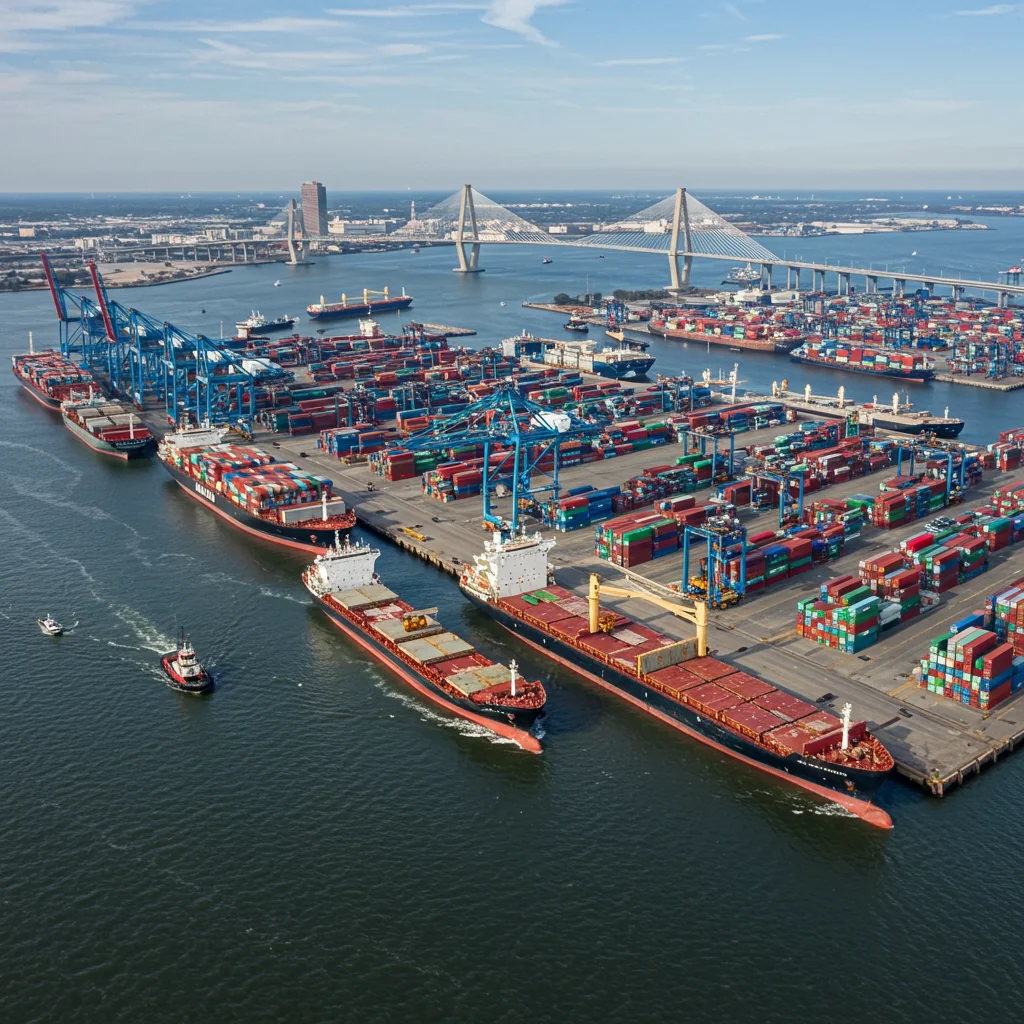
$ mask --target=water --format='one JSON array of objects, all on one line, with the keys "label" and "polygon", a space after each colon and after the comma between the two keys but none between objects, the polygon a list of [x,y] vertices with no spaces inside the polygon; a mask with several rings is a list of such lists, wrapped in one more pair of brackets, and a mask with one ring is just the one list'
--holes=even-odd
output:
[{"label": "water", "polygon": [[[897,824],[891,833],[878,832],[801,792],[728,761],[524,650],[460,597],[452,580],[386,546],[377,567],[411,604],[439,606],[446,625],[549,686],[544,755],[536,758],[424,705],[330,626],[307,598],[298,577],[304,558],[253,544],[187,499],[154,463],[118,465],[89,452],[3,373],[0,377],[0,645],[5,661],[0,741],[4,764],[0,1016],[8,1021],[656,1020],[776,1021],[856,1010],[865,1019],[956,1022],[1001,1016],[1024,995],[1008,928],[1024,911],[1013,871],[1023,842],[1024,758],[1010,758],[940,803],[896,781],[879,798]],[[418,319],[478,327],[482,344],[522,329],[557,334],[559,320],[518,303],[585,288],[649,287],[663,280],[663,260],[554,250],[546,267],[541,249],[484,248],[484,275],[455,276],[451,250],[336,258],[305,268],[253,267],[198,282],[118,293],[119,300],[212,335],[256,306],[271,315],[298,311],[313,298],[386,285],[415,294]],[[978,440],[1021,419],[1019,398],[932,385],[920,392],[931,407],[950,405]],[[184,698],[164,686],[156,661],[183,623],[219,678],[209,699]],[[0,297],[1,357],[55,337],[47,294]],[[981,235],[836,239],[864,259],[881,259],[886,247],[935,245],[952,266]],[[977,273],[1020,257],[1023,225],[1001,221]],[[672,343],[656,343],[659,369],[700,372],[707,356]],[[740,375],[760,387],[799,367],[744,353]],[[58,641],[41,636],[33,620],[48,611],[73,628]],[[824,383],[870,398],[859,379],[823,374]],[[723,267],[698,269],[709,284]]]}]

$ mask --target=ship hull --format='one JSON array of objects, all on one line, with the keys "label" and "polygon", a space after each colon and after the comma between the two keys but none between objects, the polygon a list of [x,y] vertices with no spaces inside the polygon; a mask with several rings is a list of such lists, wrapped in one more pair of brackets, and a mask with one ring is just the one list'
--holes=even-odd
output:
[{"label": "ship hull", "polygon": [[167,677],[167,685],[175,691],[191,695],[198,695],[206,693],[212,690],[214,685],[213,679],[204,669],[201,676],[194,680],[188,680],[179,675],[172,666],[172,661],[177,656],[177,651],[162,656],[161,664]]},{"label": "ship hull", "polygon": [[307,308],[307,314],[310,319],[315,320],[337,319],[367,316],[376,313],[381,313],[408,308],[412,304],[413,298],[408,296],[368,303],[327,305],[323,307],[311,306]]},{"label": "ship hull", "polygon": [[921,383],[931,380],[934,376],[934,371],[929,369],[919,369],[903,371],[893,369],[879,370],[869,369],[849,363],[838,363],[821,360],[810,359],[790,352],[789,357],[792,362],[838,371],[864,374],[874,377],[882,377],[898,379],[908,382]]},{"label": "ship hull", "polygon": [[28,381],[15,371],[15,375],[23,388],[28,394],[40,404],[46,408],[59,413],[61,412],[61,400],[52,398],[39,390]]},{"label": "ship hull", "polygon": [[644,376],[655,362],[655,357],[645,357],[635,359],[621,360],[611,363],[595,361],[593,365],[593,372],[603,377],[618,380],[632,379]]},{"label": "ship hull", "polygon": [[251,514],[211,488],[194,480],[175,466],[161,460],[162,465],[185,493],[232,525],[252,535],[278,545],[298,550],[320,553],[335,543],[335,533],[343,544],[355,523],[355,513],[346,514],[346,524],[318,529],[314,524],[321,520],[311,520],[304,524],[285,524],[269,522]]},{"label": "ship hull", "polygon": [[660,330],[661,335],[667,339],[706,343],[744,350],[768,353],[786,352],[802,343],[803,338],[797,338],[780,340],[772,338],[758,339],[737,338],[726,335],[716,335],[665,328]]},{"label": "ship hull", "polygon": [[957,421],[949,423],[932,423],[928,422],[916,423],[902,423],[896,420],[889,420],[882,416],[875,414],[871,417],[871,424],[877,428],[913,435],[918,435],[924,433],[933,433],[939,439],[956,439],[964,428],[964,421]]},{"label": "ship hull", "polygon": [[258,327],[251,327],[245,323],[240,323],[236,324],[236,330],[240,331],[244,329],[251,331],[253,337],[263,334],[277,332],[291,328],[296,322],[295,318],[271,322]]},{"label": "ship hull", "polygon": [[541,753],[540,743],[530,730],[543,709],[524,711],[518,710],[512,715],[505,709],[491,708],[466,701],[458,701],[428,678],[400,659],[387,647],[368,633],[360,630],[314,593],[313,598],[336,627],[425,698],[455,714],[515,742],[524,749],[536,753]]},{"label": "ship hull", "polygon": [[66,416],[62,416],[64,424],[71,433],[93,450],[108,457],[113,457],[123,461],[142,458],[152,453],[154,446],[154,439],[150,437],[136,440],[129,440],[123,443],[114,443],[108,442],[91,434]]},{"label": "ship hull", "polygon": [[886,773],[823,763],[795,754],[784,756],[772,752],[704,717],[695,708],[690,708],[647,686],[640,680],[619,671],[555,636],[539,629],[463,588],[463,593],[489,616],[541,652],[695,738],[751,765],[792,782],[842,805],[848,810],[881,827],[891,827],[891,821],[885,811],[870,802],[887,777]]}]

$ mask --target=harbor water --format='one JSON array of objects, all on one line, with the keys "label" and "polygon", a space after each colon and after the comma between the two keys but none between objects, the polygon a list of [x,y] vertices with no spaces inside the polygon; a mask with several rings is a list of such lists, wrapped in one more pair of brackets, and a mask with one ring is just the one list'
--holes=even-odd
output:
[{"label": "harbor water", "polygon": [[[452,579],[386,545],[377,566],[385,583],[416,607],[438,606],[445,626],[549,688],[541,757],[427,706],[332,627],[309,599],[298,576],[306,559],[245,537],[188,499],[153,460],[123,465],[89,451],[4,373],[0,378],[0,643],[5,665],[0,719],[3,911],[0,1017],[6,1021],[693,1021],[772,1022],[835,1014],[887,1021],[959,1022],[1013,1016],[1024,993],[1011,925],[1024,914],[1016,867],[1023,842],[1024,755],[1011,756],[941,802],[894,778],[878,799],[896,822],[893,832],[874,830],[835,807],[710,751],[523,648],[461,597]],[[668,268],[655,256],[483,246],[484,275],[454,275],[451,248],[324,259],[309,267],[256,266],[188,283],[114,293],[120,301],[213,337],[250,312],[301,314],[308,302],[385,286],[413,294],[415,319],[477,328],[479,346],[522,330],[559,337],[559,318],[520,306],[562,292],[659,286]],[[1004,219],[995,231],[821,239],[800,243],[799,255],[882,262],[932,247],[936,267],[991,276],[1024,252],[1024,224]],[[1019,397],[936,383],[912,388],[914,403],[966,419],[965,439],[979,442],[1024,419]],[[867,400],[874,382],[795,366],[781,357],[712,351],[710,360],[762,390],[775,379]],[[48,293],[0,296],[1,356],[57,341]],[[218,681],[209,698],[186,698],[165,686],[158,662],[183,625]],[[657,371],[699,373],[710,363],[704,347],[656,340]],[[68,627],[61,639],[43,637],[33,620],[50,612]],[[727,264],[697,265],[694,283],[717,284]],[[394,331],[409,315],[380,318]]]}]

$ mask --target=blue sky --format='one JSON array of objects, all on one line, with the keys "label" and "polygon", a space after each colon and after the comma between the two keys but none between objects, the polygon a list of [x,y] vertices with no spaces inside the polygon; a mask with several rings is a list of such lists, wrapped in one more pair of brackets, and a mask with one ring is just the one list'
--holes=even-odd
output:
[{"label": "blue sky", "polygon": [[855,4],[789,0],[461,0],[400,4],[353,0],[250,0],[0,0],[0,190],[282,189],[314,176],[333,188],[453,188],[468,179],[480,188],[729,186],[736,187],[1024,187],[1024,146],[1019,129],[1024,5],[958,0],[863,0]]}]

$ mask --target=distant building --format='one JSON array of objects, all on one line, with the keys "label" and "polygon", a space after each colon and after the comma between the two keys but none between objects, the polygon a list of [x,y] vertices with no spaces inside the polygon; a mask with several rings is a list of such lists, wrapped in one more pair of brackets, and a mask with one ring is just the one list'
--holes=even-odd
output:
[{"label": "distant building", "polygon": [[317,237],[328,236],[328,228],[326,189],[322,183],[315,181],[302,183],[301,190],[302,224],[304,233],[308,236]]},{"label": "distant building", "polygon": [[19,227],[19,237],[24,238],[32,238],[36,237],[36,227]]}]

